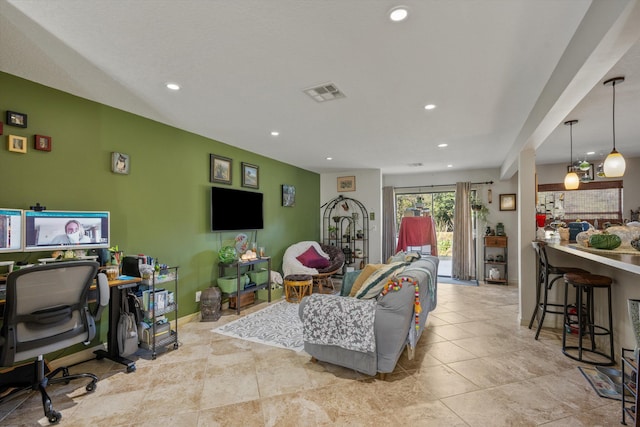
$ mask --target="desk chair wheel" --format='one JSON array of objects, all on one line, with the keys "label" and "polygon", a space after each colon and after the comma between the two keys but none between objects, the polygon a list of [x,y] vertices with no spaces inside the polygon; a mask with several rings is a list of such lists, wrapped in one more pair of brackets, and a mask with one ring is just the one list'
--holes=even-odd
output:
[{"label": "desk chair wheel", "polygon": [[51,425],[52,424],[58,424],[62,417],[61,413],[56,411],[53,411],[47,415],[47,418]]},{"label": "desk chair wheel", "polygon": [[88,392],[92,392],[96,390],[97,385],[95,381],[93,381],[88,384],[87,383],[86,390]]},{"label": "desk chair wheel", "polygon": [[135,372],[136,370],[136,366],[134,365],[128,365],[126,371],[128,373]]}]

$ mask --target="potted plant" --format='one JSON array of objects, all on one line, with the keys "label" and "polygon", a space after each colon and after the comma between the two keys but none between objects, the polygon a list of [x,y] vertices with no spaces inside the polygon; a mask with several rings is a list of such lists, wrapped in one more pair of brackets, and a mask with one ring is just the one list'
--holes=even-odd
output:
[{"label": "potted plant", "polygon": [[471,208],[474,213],[478,219],[484,222],[486,222],[488,215],[489,211],[488,209],[481,200],[477,199],[472,199],[471,202]]},{"label": "potted plant", "polygon": [[329,226],[328,228],[329,238],[332,239],[336,239],[337,237],[337,227],[333,226]]}]

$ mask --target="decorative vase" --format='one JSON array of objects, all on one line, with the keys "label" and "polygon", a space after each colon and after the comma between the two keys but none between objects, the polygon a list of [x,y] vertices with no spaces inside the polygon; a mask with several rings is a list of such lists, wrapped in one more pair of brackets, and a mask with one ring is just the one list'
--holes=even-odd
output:
[{"label": "decorative vase", "polygon": [[628,299],[628,310],[630,321],[635,339],[636,343],[634,350],[634,359],[638,360],[637,359],[638,354],[640,347],[640,300],[632,299]]}]

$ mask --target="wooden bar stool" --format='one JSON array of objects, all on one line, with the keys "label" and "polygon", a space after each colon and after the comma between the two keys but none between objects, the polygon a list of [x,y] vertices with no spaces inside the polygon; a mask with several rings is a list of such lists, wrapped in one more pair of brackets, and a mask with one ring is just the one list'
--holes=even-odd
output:
[{"label": "wooden bar stool", "polygon": [[[612,279],[602,275],[568,273],[564,275],[565,283],[564,322],[562,348],[563,354],[575,360],[585,363],[597,365],[608,366],[615,364],[614,351],[613,322],[612,318],[611,291]],[[607,289],[607,297],[608,325],[595,325],[594,292],[596,288]],[[568,290],[570,284],[576,288],[575,320],[570,319],[568,300]],[[595,340],[596,336],[608,336],[609,342],[609,354],[597,349]],[[567,346],[566,341],[567,335],[573,330],[577,331],[578,346]],[[584,341],[586,335],[590,341],[590,347],[585,347]],[[594,358],[585,358],[585,353],[598,356]]]},{"label": "wooden bar stool", "polygon": [[[589,272],[583,269],[563,266],[561,267],[553,266],[549,263],[545,247],[547,243],[540,241],[533,241],[532,245],[535,250],[538,261],[537,269],[536,290],[536,305],[529,324],[529,329],[531,329],[535,319],[540,311],[540,316],[535,336],[536,341],[538,339],[546,314],[564,315],[564,303],[554,302],[549,302],[549,293],[556,281],[563,278],[564,274],[568,273],[589,274]],[[551,281],[549,276],[556,276]]]},{"label": "wooden bar stool", "polygon": [[299,303],[304,296],[312,294],[313,284],[313,279],[311,275],[296,274],[292,275],[289,275],[284,278],[284,284],[285,298],[287,302]]}]

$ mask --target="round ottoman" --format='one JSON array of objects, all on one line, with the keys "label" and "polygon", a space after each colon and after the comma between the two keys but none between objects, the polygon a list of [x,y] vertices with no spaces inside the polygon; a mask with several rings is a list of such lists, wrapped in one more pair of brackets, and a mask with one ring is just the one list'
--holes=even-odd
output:
[{"label": "round ottoman", "polygon": [[289,275],[284,278],[284,284],[285,298],[287,302],[299,303],[304,296],[312,294],[313,279],[311,275],[297,274]]}]

